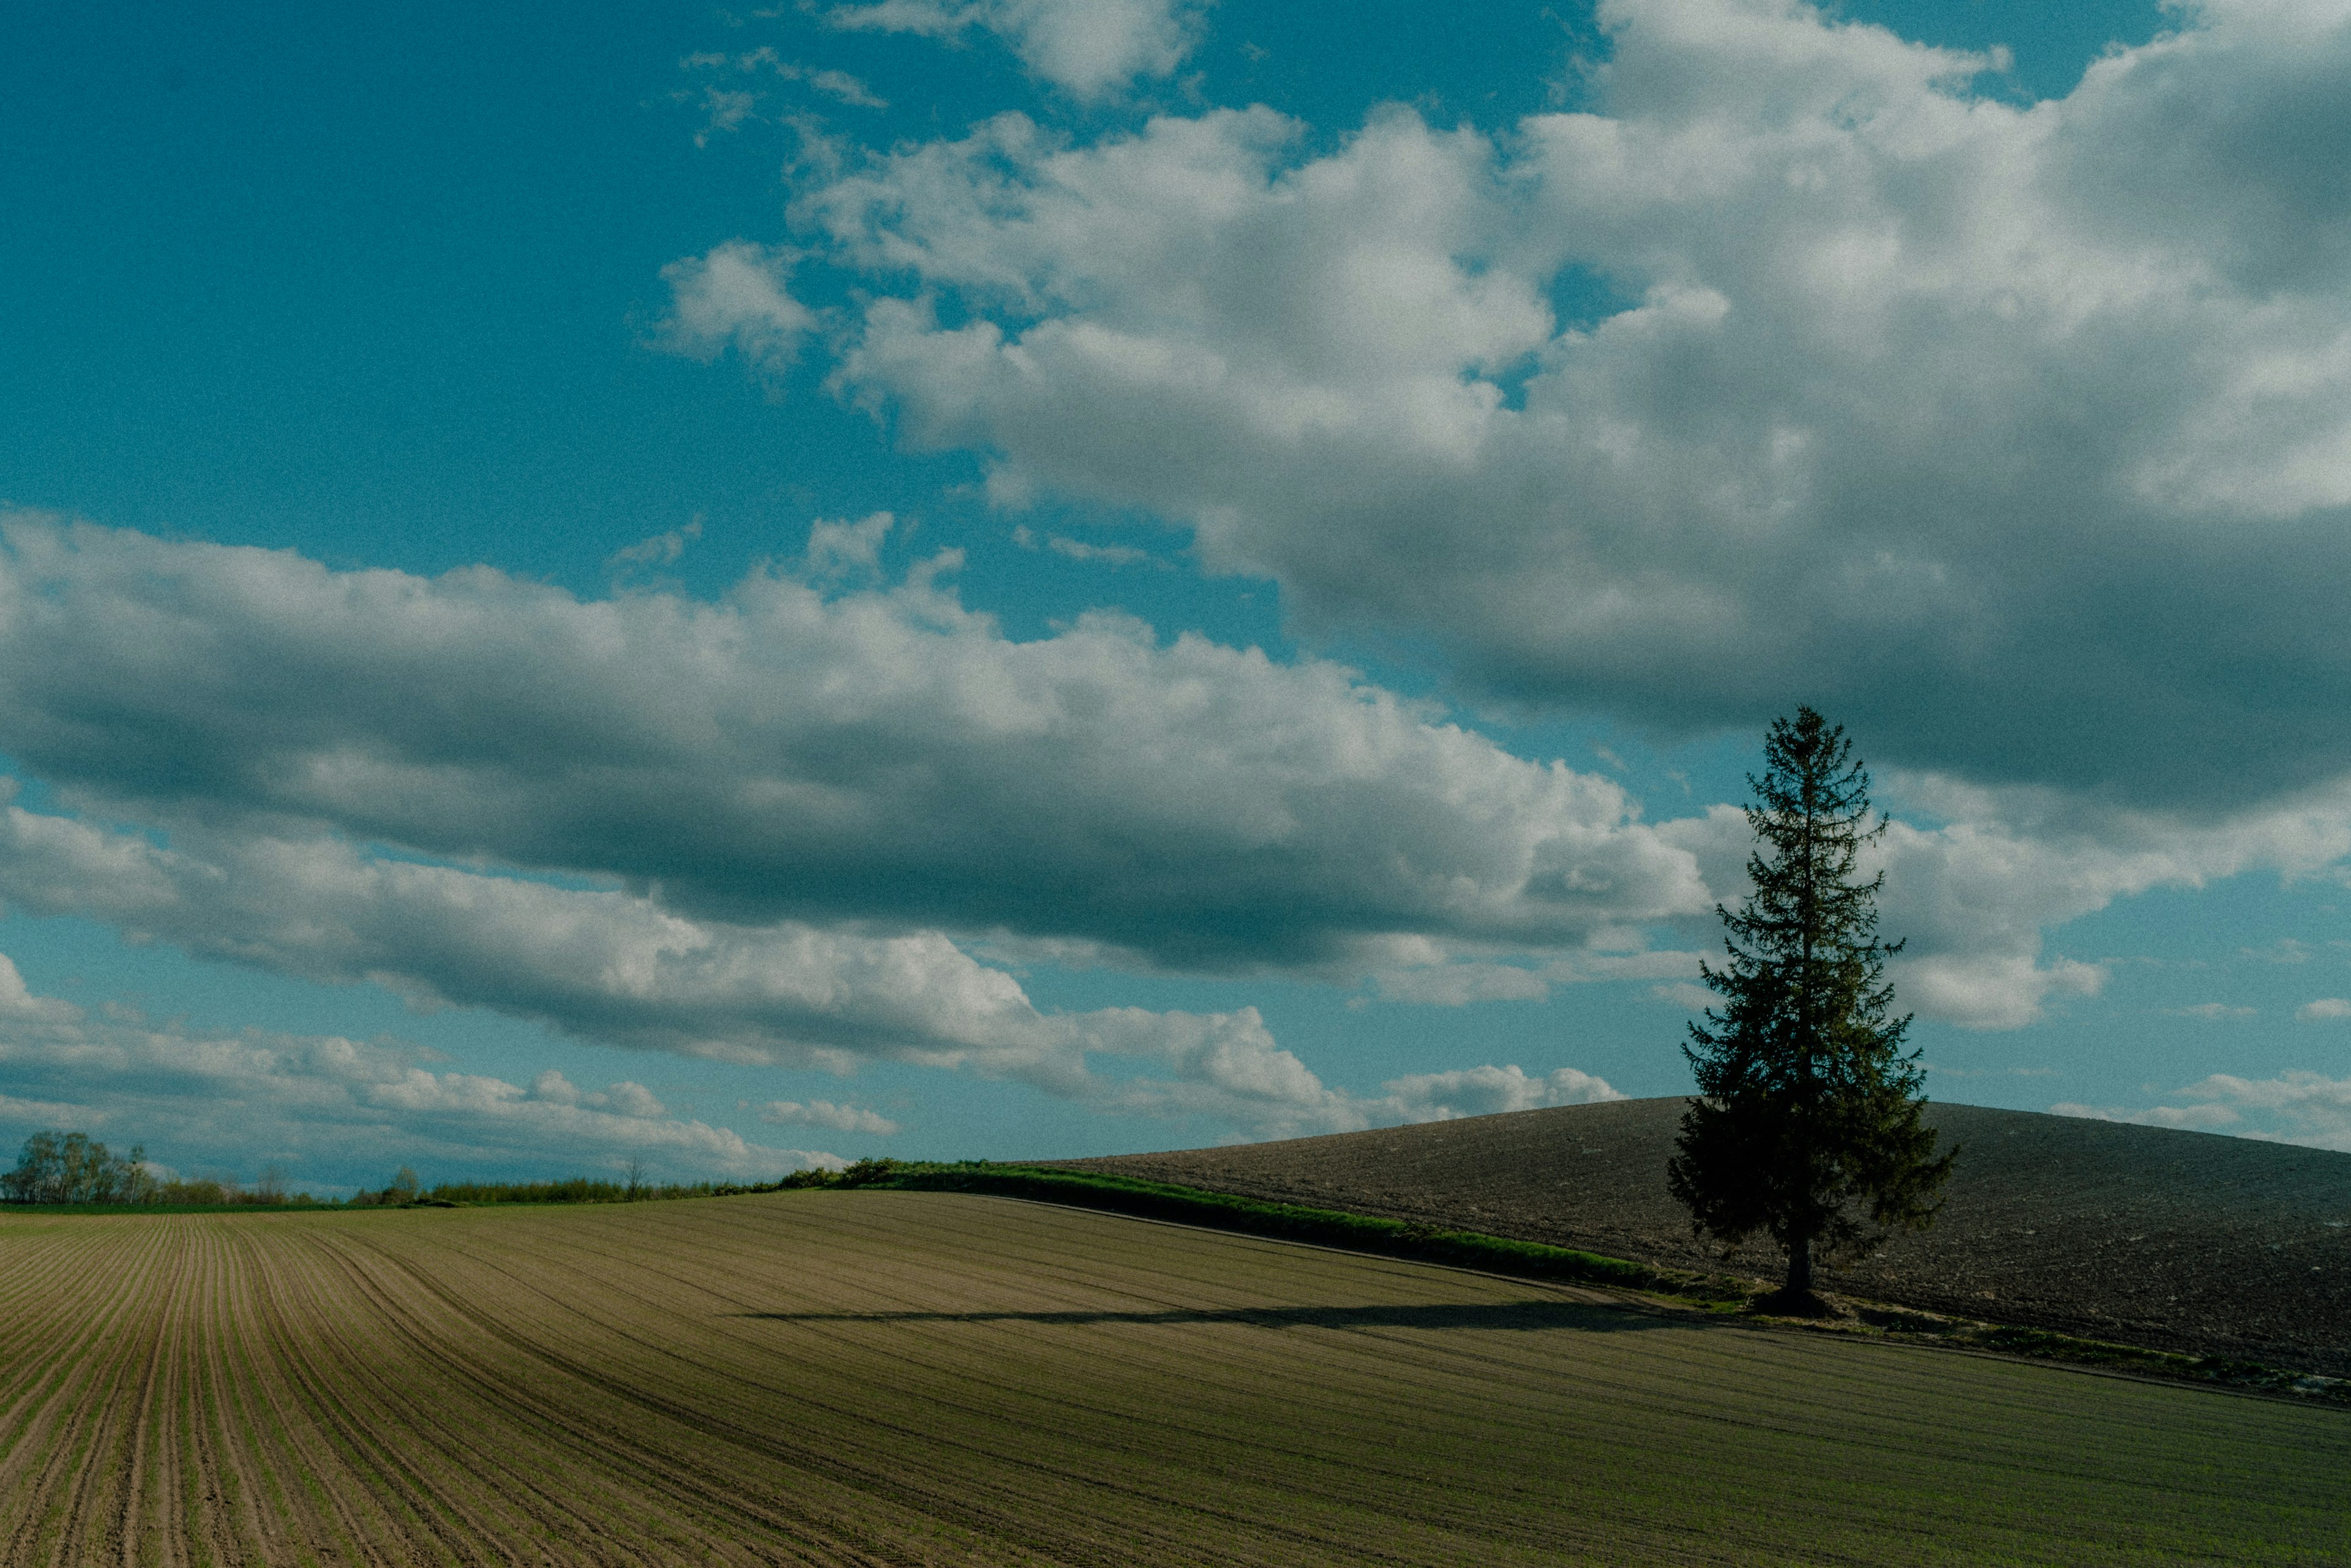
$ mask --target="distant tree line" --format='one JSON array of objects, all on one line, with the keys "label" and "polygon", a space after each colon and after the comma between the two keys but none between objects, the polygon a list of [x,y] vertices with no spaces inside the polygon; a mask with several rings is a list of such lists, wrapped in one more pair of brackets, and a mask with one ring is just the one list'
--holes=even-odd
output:
[{"label": "distant tree line", "polygon": [[147,1165],[143,1144],[120,1155],[85,1133],[44,1130],[26,1138],[15,1167],[0,1175],[0,1202],[93,1206],[197,1207],[314,1205],[318,1201],[307,1193],[288,1195],[284,1172],[273,1165],[251,1186],[216,1177],[160,1179]]},{"label": "distant tree line", "polygon": [[[289,1193],[284,1170],[272,1165],[250,1186],[226,1178],[159,1179],[146,1164],[143,1145],[118,1155],[83,1132],[36,1132],[24,1144],[16,1168],[0,1175],[0,1203],[197,1207],[246,1206],[313,1207],[332,1204],[305,1192]],[[402,1166],[384,1188],[358,1190],[338,1207],[449,1207],[501,1204],[617,1203],[747,1194],[875,1181],[897,1168],[892,1160],[864,1160],[844,1172],[808,1169],[766,1184],[648,1182],[642,1165],[632,1161],[622,1181],[575,1176],[560,1180],[516,1183],[446,1182],[427,1188],[412,1167]]]},{"label": "distant tree line", "polygon": [[84,1133],[46,1131],[34,1134],[24,1145],[16,1166],[0,1177],[0,1188],[12,1202],[66,1204],[135,1204],[153,1202],[159,1184],[144,1166],[144,1146],[134,1146],[128,1155],[116,1155]]}]

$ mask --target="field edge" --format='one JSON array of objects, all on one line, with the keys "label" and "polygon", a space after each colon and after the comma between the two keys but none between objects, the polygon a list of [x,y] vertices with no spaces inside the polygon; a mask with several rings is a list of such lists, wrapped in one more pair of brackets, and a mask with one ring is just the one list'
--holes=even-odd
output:
[{"label": "field edge", "polygon": [[967,1192],[1073,1207],[1550,1282],[1598,1286],[1776,1327],[1981,1353],[2351,1409],[2351,1381],[2248,1361],[2160,1350],[1831,1294],[1844,1315],[1825,1321],[1779,1318],[1754,1310],[1769,1284],[1736,1276],[1667,1270],[1572,1249],[1374,1216],[1252,1198],[1141,1178],[1033,1165],[983,1162],[944,1164],[878,1162],[857,1186],[914,1191]]}]

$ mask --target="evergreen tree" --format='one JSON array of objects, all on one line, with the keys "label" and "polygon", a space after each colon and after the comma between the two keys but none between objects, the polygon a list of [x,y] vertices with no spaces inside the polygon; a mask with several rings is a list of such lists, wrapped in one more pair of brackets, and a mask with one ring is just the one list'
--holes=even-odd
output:
[{"label": "evergreen tree", "polygon": [[1685,1114],[1668,1177],[1671,1193],[1691,1211],[1694,1230],[1732,1244],[1764,1231],[1787,1252],[1783,1309],[1814,1312],[1813,1261],[1865,1257],[1894,1229],[1930,1224],[1953,1159],[1922,1122],[1917,1053],[1902,1050],[1910,1018],[1890,1016],[1894,988],[1883,979],[1884,959],[1901,946],[1877,940],[1876,898],[1884,876],[1856,880],[1859,853],[1886,829],[1869,825],[1868,777],[1843,732],[1804,706],[1792,721],[1774,720],[1747,817],[1760,842],[1747,867],[1754,890],[1736,914],[1717,905],[1726,929],[1727,963],[1702,966],[1702,979],[1724,999],[1691,1028],[1687,1056],[1700,1092]]}]

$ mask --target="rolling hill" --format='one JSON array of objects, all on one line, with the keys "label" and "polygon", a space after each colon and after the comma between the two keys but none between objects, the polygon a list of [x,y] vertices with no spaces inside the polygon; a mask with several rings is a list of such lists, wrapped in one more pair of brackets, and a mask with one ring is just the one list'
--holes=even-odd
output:
[{"label": "rolling hill", "polygon": [[[2210,1134],[1936,1103],[1928,1120],[1962,1151],[1938,1224],[1828,1281],[1831,1288],[1874,1300],[2092,1337],[2351,1376],[2351,1155]],[[1546,1109],[1256,1145],[1058,1163],[1236,1194],[1470,1228],[1669,1267],[1770,1274],[1779,1266],[1767,1243],[1752,1243],[1729,1258],[1694,1239],[1664,1180],[1683,1100],[1665,1098]]]}]

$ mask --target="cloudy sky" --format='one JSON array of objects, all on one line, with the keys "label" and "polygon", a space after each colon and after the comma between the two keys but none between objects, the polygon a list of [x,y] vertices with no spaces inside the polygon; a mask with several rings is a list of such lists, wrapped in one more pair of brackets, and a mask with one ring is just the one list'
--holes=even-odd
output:
[{"label": "cloudy sky", "polygon": [[642,0],[580,17],[552,5],[55,8],[19,23],[0,92],[0,1142],[76,1125],[173,1166],[340,1190],[413,1164],[430,1179],[648,1167],[667,1177],[762,1176],[855,1155],[1022,1156],[1200,1145],[1686,1089],[1679,1043],[1717,903],[1741,895],[1744,779],[1770,718],[1808,702],[1849,727],[1889,810],[1884,914],[1936,1097],[2351,1145],[2351,2],[1951,0],[883,0],[742,11]]}]

